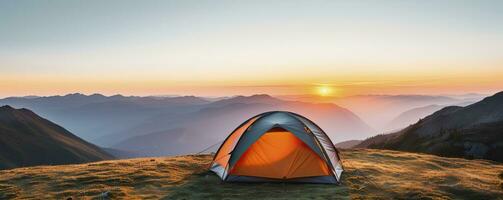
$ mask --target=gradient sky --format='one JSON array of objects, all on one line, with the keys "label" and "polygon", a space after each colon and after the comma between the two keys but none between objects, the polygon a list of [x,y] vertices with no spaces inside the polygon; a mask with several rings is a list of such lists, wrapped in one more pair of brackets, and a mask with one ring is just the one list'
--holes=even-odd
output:
[{"label": "gradient sky", "polygon": [[311,93],[318,85],[330,85],[338,95],[375,93],[380,94],[446,94],[472,92],[490,93],[503,89],[503,1],[353,1],[193,1],[189,0],[171,1],[91,1],[14,0],[0,2],[0,96],[65,94],[71,92],[144,95],[169,94],[226,95],[260,93],[283,94],[298,94]]}]

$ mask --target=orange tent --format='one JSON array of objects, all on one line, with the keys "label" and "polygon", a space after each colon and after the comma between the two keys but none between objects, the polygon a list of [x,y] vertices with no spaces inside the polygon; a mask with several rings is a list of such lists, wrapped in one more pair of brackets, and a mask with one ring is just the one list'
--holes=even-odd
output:
[{"label": "orange tent", "polygon": [[226,181],[250,182],[273,181],[323,183],[338,183],[343,169],[338,152],[329,138],[316,124],[304,117],[294,113],[288,112],[274,111],[258,115],[246,121],[233,131],[221,145],[214,158],[210,169]]}]

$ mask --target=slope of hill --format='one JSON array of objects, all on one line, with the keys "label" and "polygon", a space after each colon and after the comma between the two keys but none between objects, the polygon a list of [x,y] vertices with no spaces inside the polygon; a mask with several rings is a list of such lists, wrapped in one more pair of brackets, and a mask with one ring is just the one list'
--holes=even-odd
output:
[{"label": "slope of hill", "polygon": [[70,196],[74,199],[107,199],[258,199],[499,199],[503,196],[503,165],[485,160],[469,160],[453,158],[446,158],[429,155],[382,150],[359,149],[355,150],[342,150],[345,171],[342,176],[342,185],[262,183],[224,183],[215,175],[206,170],[213,156],[205,155],[106,161],[87,164],[22,168],[0,171],[0,199],[66,199]]},{"label": "slope of hill", "polygon": [[25,166],[59,164],[78,163],[89,162],[103,160],[113,158],[111,156],[96,146],[85,141],[74,135],[63,128],[45,119],[26,109],[15,109],[9,106],[2,106],[0,109],[0,169],[11,168]]},{"label": "slope of hill", "polygon": [[503,91],[483,100],[465,107],[453,106],[447,107],[442,109],[412,125],[398,132],[386,135],[381,135],[370,138],[362,142],[358,147],[378,148],[428,153],[444,156],[454,157],[477,158],[489,159],[503,162]]}]

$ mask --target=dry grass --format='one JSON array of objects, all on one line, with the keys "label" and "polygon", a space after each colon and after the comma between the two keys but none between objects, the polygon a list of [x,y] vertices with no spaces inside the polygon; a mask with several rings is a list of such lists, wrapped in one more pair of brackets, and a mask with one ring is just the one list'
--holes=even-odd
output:
[{"label": "dry grass", "polygon": [[84,199],[99,198],[103,192],[109,191],[109,196],[115,199],[125,198],[130,199],[160,198],[168,194],[168,191],[173,187],[182,184],[185,179],[195,173],[201,173],[205,171],[204,168],[211,159],[210,155],[202,155],[200,156],[188,156],[157,158],[147,158],[98,162],[85,164],[31,167],[0,171],[0,199],[4,198],[35,199],[65,199],[68,197],[73,197],[73,199]]},{"label": "dry grass", "polygon": [[222,183],[216,175],[207,172],[206,168],[211,159],[209,155],[135,159],[97,162],[88,164],[34,167],[0,171],[0,199],[65,199],[69,197],[76,199],[100,199],[102,194],[108,191],[108,196],[114,199],[257,199],[265,198],[274,199],[423,199],[503,199],[503,165],[491,161],[445,158],[429,155],[380,150],[365,150],[343,150],[346,171],[343,175],[343,182],[340,186],[317,184],[293,184],[271,183],[252,184],[238,183]]}]

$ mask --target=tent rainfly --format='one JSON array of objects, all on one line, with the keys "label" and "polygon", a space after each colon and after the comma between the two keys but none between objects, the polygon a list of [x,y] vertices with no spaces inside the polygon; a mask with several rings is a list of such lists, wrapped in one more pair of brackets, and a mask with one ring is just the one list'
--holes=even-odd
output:
[{"label": "tent rainfly", "polygon": [[223,181],[236,182],[272,182],[276,181],[284,182],[322,183],[335,184],[339,183],[343,168],[338,151],[324,131],[312,121],[300,115],[290,112],[274,111],[260,114],[244,122],[227,137],[218,150],[213,159],[210,170],[216,173]]}]

